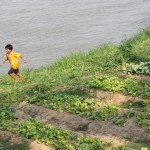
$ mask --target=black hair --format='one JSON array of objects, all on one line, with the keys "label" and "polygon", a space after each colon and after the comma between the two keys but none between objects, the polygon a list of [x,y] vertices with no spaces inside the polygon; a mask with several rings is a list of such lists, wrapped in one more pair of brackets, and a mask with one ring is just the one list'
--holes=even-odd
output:
[{"label": "black hair", "polygon": [[5,47],[5,49],[8,49],[12,51],[13,50],[13,46],[11,44],[7,44]]}]

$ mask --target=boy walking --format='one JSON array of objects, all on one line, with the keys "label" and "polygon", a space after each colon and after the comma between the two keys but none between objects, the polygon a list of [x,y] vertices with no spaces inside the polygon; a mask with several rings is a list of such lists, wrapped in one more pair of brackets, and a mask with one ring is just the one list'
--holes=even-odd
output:
[{"label": "boy walking", "polygon": [[16,82],[20,82],[19,81],[15,76],[14,74],[16,74],[22,81],[26,81],[25,80],[21,74],[20,75],[19,69],[19,65],[18,58],[21,58],[24,63],[27,63],[25,59],[23,58],[21,54],[16,52],[12,52],[13,48],[14,47],[10,44],[7,44],[5,47],[6,53],[4,63],[8,60],[10,63],[10,71],[9,69],[8,73]]}]

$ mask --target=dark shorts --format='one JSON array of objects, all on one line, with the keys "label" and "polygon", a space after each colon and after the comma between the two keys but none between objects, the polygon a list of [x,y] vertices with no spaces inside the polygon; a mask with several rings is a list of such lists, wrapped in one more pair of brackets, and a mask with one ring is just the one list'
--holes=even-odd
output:
[{"label": "dark shorts", "polygon": [[15,73],[13,74],[18,74],[19,73],[19,69],[17,68],[18,69],[11,68],[8,72],[9,75]]}]

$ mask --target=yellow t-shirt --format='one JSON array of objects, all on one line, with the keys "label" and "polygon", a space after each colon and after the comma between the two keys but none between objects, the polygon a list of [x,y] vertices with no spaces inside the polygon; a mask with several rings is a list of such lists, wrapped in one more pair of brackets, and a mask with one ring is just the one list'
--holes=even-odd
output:
[{"label": "yellow t-shirt", "polygon": [[10,64],[10,67],[14,69],[17,69],[19,66],[18,58],[22,55],[21,54],[16,52],[12,52],[8,55],[7,53],[5,56],[6,59],[9,60]]}]

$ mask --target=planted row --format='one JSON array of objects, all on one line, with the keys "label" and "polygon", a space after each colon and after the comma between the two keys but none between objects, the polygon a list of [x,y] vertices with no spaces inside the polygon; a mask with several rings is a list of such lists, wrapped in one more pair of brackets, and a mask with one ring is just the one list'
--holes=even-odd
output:
[{"label": "planted row", "polygon": [[112,91],[116,92],[120,92],[134,96],[141,96],[145,98],[150,98],[150,82],[146,81],[142,81],[139,83],[138,81],[131,79],[125,78],[127,79],[120,78],[115,76],[111,77],[105,76],[94,76],[90,81],[86,81],[86,86],[92,88],[98,88],[104,90]]},{"label": "planted row", "polygon": [[[103,150],[105,146],[105,144],[98,139],[96,138],[92,138],[84,136],[80,136],[80,137],[77,136],[73,133],[69,131],[50,125],[45,125],[41,122],[37,120],[30,118],[32,119],[23,122],[23,121],[19,123],[15,121],[15,119],[11,110],[7,113],[6,111],[6,115],[2,115],[3,121],[5,121],[5,124],[2,124],[0,125],[2,129],[6,129],[14,133],[27,138],[37,140],[45,143],[49,145],[53,145],[56,149],[75,150],[73,149],[80,150],[91,150],[96,149]],[[146,111],[143,111],[142,113],[137,116],[136,117],[137,123],[141,126],[143,126],[147,124],[149,122],[144,122],[149,119],[150,119],[150,112]],[[126,118],[130,118],[134,116],[135,116],[135,112],[133,110],[129,110],[122,115],[122,117]],[[121,124],[120,120],[115,120],[115,116],[113,120],[115,124],[120,123],[117,125],[122,125],[125,123]],[[3,113],[7,110],[4,108],[2,109],[1,110],[1,114],[5,114]],[[9,122],[6,121],[10,120],[9,121]],[[142,124],[141,122],[142,120]]]},{"label": "planted row", "polygon": [[17,122],[13,122],[12,121],[11,126],[7,127],[7,129],[16,134],[27,138],[28,139],[32,139],[37,140],[44,143],[48,145],[54,146],[56,149],[69,150],[94,150],[92,149],[104,150],[104,143],[98,139],[96,138],[92,138],[84,136],[80,136],[80,137],[77,136],[73,133],[67,130],[63,129],[50,125],[45,125],[41,122],[37,120],[32,119],[18,123]]},{"label": "planted row", "polygon": [[[145,123],[142,123],[141,114],[135,112],[132,107],[122,114],[118,113],[118,107],[114,105],[110,104],[99,106],[101,107],[96,106],[97,100],[85,99],[78,96],[58,94],[57,93],[51,94],[53,93],[49,93],[43,94],[45,93],[41,94],[38,94],[31,97],[31,96],[27,98],[28,102],[37,104],[38,105],[43,105],[59,111],[61,112],[65,111],[70,112],[75,114],[79,114],[81,116],[85,116],[90,119],[113,120],[112,121],[113,124],[120,126],[124,126],[126,122],[127,119],[132,117],[136,117],[137,123],[139,125],[142,127],[143,127],[148,124],[146,124],[148,117],[147,119],[147,115],[143,120]],[[149,111],[147,111],[147,113],[148,115]],[[145,101],[146,102],[149,100]],[[149,104],[145,105],[146,106]]]},{"label": "planted row", "polygon": [[98,148],[99,150],[103,150],[104,149],[104,145],[100,140],[96,138],[92,138],[84,136],[80,136],[80,137],[77,136],[73,133],[69,131],[50,125],[45,125],[41,122],[37,120],[35,120],[31,118],[30,120],[24,121],[18,123],[15,118],[12,110],[8,107],[2,107],[1,105],[0,110],[0,128],[3,129],[8,130],[16,134],[27,138],[28,139],[32,139],[40,141],[45,143],[49,145],[52,145],[57,149],[74,150],[72,149],[81,150],[92,150]]},{"label": "planted row", "polygon": [[38,105],[43,105],[50,108],[58,110],[61,112],[65,111],[77,114],[88,117],[90,119],[94,119],[98,118],[104,120],[111,118],[116,115],[117,115],[117,107],[114,105],[106,105],[99,107],[96,106],[97,102],[97,100],[95,99],[89,99],[80,97],[76,95],[66,95],[54,93],[45,93],[47,94],[42,93],[44,94],[39,94],[28,97],[27,98],[26,100],[31,103],[34,103]]},{"label": "planted row", "polygon": [[2,122],[5,122],[2,124],[0,124],[1,129],[9,130],[10,131],[20,136],[22,136],[28,139],[32,139],[40,141],[48,145],[53,145],[56,149],[75,150],[91,150],[95,149],[104,150],[105,146],[112,146],[108,144],[110,143],[109,142],[104,144],[103,142],[96,138],[92,138],[85,136],[77,136],[73,133],[67,130],[62,129],[51,125],[46,125],[39,121],[31,118],[30,120],[24,121],[18,123],[15,119],[12,109],[11,109],[7,107],[1,107],[0,111]]}]

